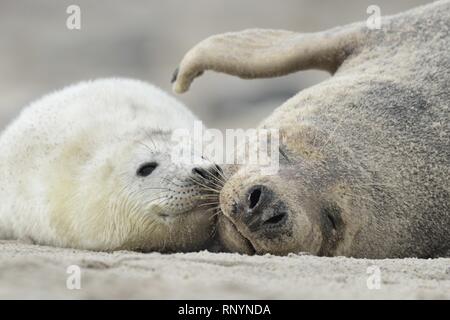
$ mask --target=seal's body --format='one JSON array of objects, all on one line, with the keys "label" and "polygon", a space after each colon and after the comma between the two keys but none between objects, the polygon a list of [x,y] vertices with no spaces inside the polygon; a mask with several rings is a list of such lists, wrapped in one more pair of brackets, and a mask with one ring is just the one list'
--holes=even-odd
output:
[{"label": "seal's body", "polygon": [[247,78],[276,76],[303,69],[316,68],[327,70],[334,74],[331,78],[298,94],[285,103],[263,122],[262,127],[279,128],[282,136],[280,170],[276,176],[262,176],[255,167],[240,166],[224,187],[221,194],[222,222],[222,241],[232,251],[283,254],[302,251],[328,256],[339,255],[374,258],[397,257],[435,257],[450,254],[450,248],[450,1],[442,1],[395,16],[383,18],[380,30],[369,30],[363,22],[315,34],[300,34],[284,31],[252,30],[215,36],[202,42],[187,54],[180,67],[174,90],[181,92],[187,89],[191,81],[204,70],[213,69]]},{"label": "seal's body", "polygon": [[204,192],[202,187],[195,183],[196,173],[209,169],[207,163],[200,167],[171,161],[171,132],[179,127],[190,130],[196,118],[186,107],[157,88],[139,81],[122,79],[106,79],[82,83],[48,95],[27,107],[13,123],[1,134],[0,142],[0,238],[29,239],[40,244],[99,250],[132,249],[138,250],[181,251],[201,248],[210,236],[212,221],[206,211],[208,206],[198,207]]}]

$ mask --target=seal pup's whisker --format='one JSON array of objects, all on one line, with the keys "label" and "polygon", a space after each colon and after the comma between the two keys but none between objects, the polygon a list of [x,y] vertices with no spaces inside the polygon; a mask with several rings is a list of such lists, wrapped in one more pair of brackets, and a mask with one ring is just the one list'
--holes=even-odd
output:
[{"label": "seal pup's whisker", "polygon": [[174,182],[174,181],[169,179],[165,177],[162,177],[161,180],[163,180],[176,187],[180,188],[184,188],[184,186],[179,185]]},{"label": "seal pup's whisker", "polygon": [[153,146],[153,147],[156,151],[156,148],[157,150],[155,142],[152,136],[148,131],[149,130],[145,130],[144,128],[144,132],[147,137],[151,142]]},{"label": "seal pup's whisker", "polygon": [[[219,189],[221,189],[223,185],[223,182],[215,175],[211,172],[211,168],[213,170],[219,170],[217,169],[215,164],[213,167],[205,170],[204,173],[209,177],[203,177],[201,178],[197,176],[191,178],[197,180],[194,182],[204,182],[210,184],[212,184],[212,187],[216,187]],[[212,179],[212,180],[210,179],[211,177]]]},{"label": "seal pup's whisker", "polygon": [[[8,234],[20,234],[35,239],[35,243],[99,251],[106,250],[180,251],[199,250],[208,244],[210,233],[214,228],[208,208],[216,205],[217,197],[209,196],[212,192],[190,180],[192,164],[174,164],[170,161],[174,146],[171,142],[171,133],[180,127],[190,127],[197,119],[185,106],[156,87],[139,81],[124,79],[104,79],[77,84],[48,95],[29,105],[0,136],[0,162],[14,164],[0,171],[0,182],[2,186],[12,186],[0,192],[1,203],[18,210],[0,211],[0,238],[5,229]],[[24,181],[36,181],[40,183],[27,185],[27,197],[34,199],[35,208],[19,208],[12,199],[27,199],[15,194],[16,190],[24,187]],[[32,223],[34,228],[22,228],[21,224],[8,223],[14,220]],[[50,155],[41,148],[52,144],[54,153]],[[42,208],[37,214],[36,207]]]},{"label": "seal pup's whisker", "polygon": [[206,206],[216,205],[221,204],[217,201],[213,202],[210,202],[199,204],[199,207]]},{"label": "seal pup's whisker", "polygon": [[[213,187],[217,187],[218,188],[214,190],[220,190],[222,186],[223,185],[219,185],[214,182],[213,181],[204,179],[203,181],[204,181],[204,182],[209,184],[208,187],[215,188]],[[201,184],[202,183],[199,179],[193,178],[191,179],[194,179],[197,184],[202,186],[206,186],[207,185]]]},{"label": "seal pup's whisker", "polygon": [[145,147],[150,153],[151,154],[155,153],[154,152],[154,150],[153,150],[146,144],[141,141],[137,141],[137,143]]},{"label": "seal pup's whisker", "polygon": [[[216,174],[217,172],[221,178],[222,186],[228,179],[223,171],[217,164],[210,160],[208,156],[204,155],[203,154],[204,159],[205,159],[211,163],[212,165],[213,163],[213,168],[211,169],[215,170]],[[219,179],[219,177],[214,177],[217,178]]]},{"label": "seal pup's whisker", "polygon": [[220,193],[220,191],[219,189],[215,189],[211,186],[206,185],[201,182],[197,179],[190,177],[189,179],[196,184],[202,188],[202,190],[209,191],[216,193]]}]

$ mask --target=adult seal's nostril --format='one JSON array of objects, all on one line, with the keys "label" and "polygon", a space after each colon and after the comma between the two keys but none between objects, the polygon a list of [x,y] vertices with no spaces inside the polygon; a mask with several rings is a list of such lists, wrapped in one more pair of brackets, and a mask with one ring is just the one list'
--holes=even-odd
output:
[{"label": "adult seal's nostril", "polygon": [[250,188],[247,193],[247,204],[248,212],[251,213],[258,213],[258,209],[265,204],[269,202],[272,197],[272,193],[270,189],[265,186],[261,185],[255,185]]},{"label": "adult seal's nostril", "polygon": [[242,220],[246,225],[251,233],[262,230],[268,231],[282,225],[287,219],[287,211],[285,206],[279,202],[274,203],[275,198],[271,189],[263,185],[255,185],[247,190]]},{"label": "adult seal's nostril", "polygon": [[257,206],[261,197],[261,189],[259,188],[257,188],[250,192],[249,197],[249,209],[252,210]]}]

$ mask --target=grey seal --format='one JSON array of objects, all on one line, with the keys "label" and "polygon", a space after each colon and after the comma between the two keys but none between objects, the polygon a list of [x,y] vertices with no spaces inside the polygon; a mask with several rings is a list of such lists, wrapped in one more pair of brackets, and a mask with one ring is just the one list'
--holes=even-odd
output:
[{"label": "grey seal", "polygon": [[273,77],[311,68],[328,70],[333,76],[327,80],[300,92],[280,106],[260,126],[279,129],[281,134],[280,170],[276,176],[262,176],[255,166],[237,166],[221,191],[220,199],[222,212],[220,223],[221,239],[228,250],[247,253],[285,254],[300,251],[323,256],[345,256],[373,258],[415,257],[428,258],[448,255],[450,250],[450,53],[450,1],[439,1],[396,15],[382,18],[381,28],[372,30],[361,22],[317,33],[305,34],[287,31],[255,29],[213,36],[201,42],[188,52],[181,62],[174,86],[176,92],[185,92],[194,78],[206,70],[213,70],[247,78]]}]

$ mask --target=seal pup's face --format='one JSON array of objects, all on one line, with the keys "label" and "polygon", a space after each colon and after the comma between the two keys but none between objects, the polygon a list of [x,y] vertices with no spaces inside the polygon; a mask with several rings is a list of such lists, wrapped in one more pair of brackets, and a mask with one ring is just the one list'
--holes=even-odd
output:
[{"label": "seal pup's face", "polygon": [[[135,132],[111,139],[99,149],[91,152],[95,153],[79,174],[81,180],[72,182],[73,192],[63,192],[75,194],[76,199],[64,202],[65,210],[57,210],[71,213],[56,216],[53,222],[59,231],[66,232],[64,239],[68,239],[70,245],[93,249],[156,251],[165,252],[198,250],[206,247],[215,227],[215,210],[217,206],[217,187],[221,182],[221,168],[202,158],[192,159],[188,162],[173,161],[171,157],[175,143],[171,141],[171,131],[157,130],[138,136]],[[70,210],[81,206],[71,205],[73,200],[83,203],[82,210],[75,213]],[[72,233],[78,231],[83,237],[72,236]],[[77,220],[71,218],[72,214],[77,214]],[[84,144],[84,148],[89,149],[89,144]]]},{"label": "seal pup's face", "polygon": [[202,248],[211,237],[214,225],[214,212],[218,202],[216,188],[221,182],[221,168],[200,156],[195,159],[184,162],[179,161],[175,162],[171,159],[174,143],[170,142],[171,131],[152,133],[152,139],[143,142],[139,140],[132,153],[133,157],[124,165],[128,171],[125,178],[130,189],[128,193],[130,205],[129,214],[133,214],[133,202],[135,202],[138,219],[144,219],[152,232],[144,232],[144,237],[148,237],[148,241],[137,240],[140,244],[148,242],[151,247],[146,250],[172,251],[189,250]]},{"label": "seal pup's face", "polygon": [[[222,185],[221,168],[201,157],[188,162],[175,162],[171,159],[173,144],[170,140],[170,132],[160,132],[156,134],[152,133],[152,140],[138,141],[131,153],[132,157],[127,162],[123,164],[127,171],[124,179],[129,188],[126,195],[129,204],[128,215],[142,222],[148,229],[137,234],[135,239],[130,239],[129,243],[124,246],[134,247],[134,241],[141,246],[146,242],[149,246],[139,249],[165,251],[183,251],[204,248],[212,237],[215,225],[215,213],[217,213],[218,193],[216,189]],[[142,237],[148,240],[140,239]]]}]

